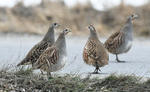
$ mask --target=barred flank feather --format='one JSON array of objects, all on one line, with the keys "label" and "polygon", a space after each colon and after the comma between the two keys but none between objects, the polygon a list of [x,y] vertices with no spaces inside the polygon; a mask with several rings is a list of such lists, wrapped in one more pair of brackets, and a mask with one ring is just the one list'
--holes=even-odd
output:
[{"label": "barred flank feather", "polygon": [[113,34],[108,38],[104,44],[106,49],[111,53],[116,54],[118,54],[119,53],[117,49],[120,47],[121,47],[121,46],[125,41],[125,37],[124,33],[119,31],[120,32],[117,32]]}]

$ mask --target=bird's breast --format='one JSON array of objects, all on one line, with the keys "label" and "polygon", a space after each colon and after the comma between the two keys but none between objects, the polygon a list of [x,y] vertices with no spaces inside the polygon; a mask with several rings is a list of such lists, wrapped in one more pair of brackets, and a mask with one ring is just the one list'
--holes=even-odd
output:
[{"label": "bird's breast", "polygon": [[132,40],[128,40],[126,43],[124,51],[125,53],[129,51],[131,49],[132,45]]},{"label": "bird's breast", "polygon": [[61,62],[60,60],[61,64],[61,65],[65,65],[65,64],[67,60],[67,56],[63,56]]}]

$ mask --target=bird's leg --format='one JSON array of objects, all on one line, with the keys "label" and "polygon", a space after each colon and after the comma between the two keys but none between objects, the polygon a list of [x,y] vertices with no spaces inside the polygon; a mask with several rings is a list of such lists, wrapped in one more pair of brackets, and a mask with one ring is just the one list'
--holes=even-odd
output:
[{"label": "bird's leg", "polygon": [[99,67],[96,67],[93,73],[94,74],[99,74],[98,70],[99,71],[101,71]]},{"label": "bird's leg", "polygon": [[[41,74],[38,76],[43,79],[48,80],[47,76],[44,72],[44,71],[40,69]],[[42,75],[42,76],[41,77],[41,75]]]},{"label": "bird's leg", "polygon": [[100,68],[97,70],[101,72]]},{"label": "bird's leg", "polygon": [[122,62],[126,62],[124,61],[120,61],[118,57],[118,54],[116,54],[116,58],[117,62],[121,63]]},{"label": "bird's leg", "polygon": [[93,73],[95,73],[97,71],[96,67]]},{"label": "bird's leg", "polygon": [[96,61],[96,67],[93,73],[94,74],[99,74],[98,70],[99,71],[101,71]]},{"label": "bird's leg", "polygon": [[50,79],[52,78],[51,72],[47,72],[47,78]]},{"label": "bird's leg", "polygon": [[41,69],[40,71],[43,76],[44,74],[44,73]]}]

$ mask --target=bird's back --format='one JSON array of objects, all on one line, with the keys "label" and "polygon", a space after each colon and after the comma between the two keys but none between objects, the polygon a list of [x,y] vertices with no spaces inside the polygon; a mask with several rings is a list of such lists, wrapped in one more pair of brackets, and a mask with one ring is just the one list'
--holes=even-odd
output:
[{"label": "bird's back", "polygon": [[116,32],[109,37],[104,44],[106,49],[111,53],[116,54],[120,53],[120,49],[123,44],[125,41],[125,36],[123,32],[119,31]]},{"label": "bird's back", "polygon": [[131,49],[132,35],[133,29],[132,20],[138,16],[136,15],[133,15],[129,16],[129,17],[124,25],[120,31],[116,32],[109,37],[107,41],[106,39],[105,46],[105,47],[110,53],[117,54],[125,53],[125,52],[129,51],[130,47]]},{"label": "bird's back", "polygon": [[26,56],[17,66],[29,64],[32,64],[36,62],[39,57],[47,48],[48,47],[52,45],[52,43],[50,42],[44,41],[42,41],[40,42],[33,47],[28,53]]},{"label": "bird's back", "polygon": [[54,69],[57,67],[53,67],[58,63],[59,55],[59,50],[54,46],[51,47],[48,47],[40,56],[36,63],[33,65],[34,69],[41,69],[45,71],[49,71],[48,70],[51,72],[52,72],[57,69]]}]

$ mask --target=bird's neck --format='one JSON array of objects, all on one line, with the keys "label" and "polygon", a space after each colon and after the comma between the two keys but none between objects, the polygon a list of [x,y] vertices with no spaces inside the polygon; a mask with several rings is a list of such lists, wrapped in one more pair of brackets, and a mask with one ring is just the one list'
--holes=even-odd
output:
[{"label": "bird's neck", "polygon": [[125,35],[126,39],[130,39],[131,41],[133,38],[133,29],[132,20],[130,19],[128,19],[123,29],[122,30]]},{"label": "bird's neck", "polygon": [[98,39],[97,33],[95,32],[90,32],[89,40],[90,39]]},{"label": "bird's neck", "polygon": [[123,27],[122,31],[126,33],[130,33],[128,34],[132,33],[133,29],[132,20],[129,18],[126,22],[125,26]]},{"label": "bird's neck", "polygon": [[130,17],[129,19],[127,19],[126,24],[127,26],[127,24],[132,26],[132,19]]},{"label": "bird's neck", "polygon": [[66,47],[66,42],[64,33],[61,33],[56,41],[55,46],[59,48],[63,48]]},{"label": "bird's neck", "polygon": [[52,27],[51,26],[48,30],[48,31],[45,36],[44,35],[43,41],[49,41],[53,43],[54,43],[55,38],[54,37],[54,28]]}]

